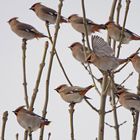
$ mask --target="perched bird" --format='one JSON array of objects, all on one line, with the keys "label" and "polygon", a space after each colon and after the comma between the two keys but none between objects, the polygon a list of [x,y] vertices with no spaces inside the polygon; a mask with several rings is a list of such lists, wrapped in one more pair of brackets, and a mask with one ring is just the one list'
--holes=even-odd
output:
[{"label": "perched bird", "polygon": [[71,49],[73,57],[77,60],[84,64],[85,62],[86,64],[86,58],[91,52],[92,51],[88,48],[84,46],[80,43],[79,42],[75,42],[68,47]]},{"label": "perched bird", "polygon": [[121,89],[120,91],[116,92],[116,94],[119,98],[119,103],[124,107],[128,109],[133,112],[136,111],[140,112],[140,96],[136,94],[128,92],[127,90]]},{"label": "perched bird", "polygon": [[[118,25],[117,25],[112,21],[110,21],[105,24],[105,25],[108,32],[108,35],[113,39],[116,41],[120,41],[121,37],[121,35],[122,27]],[[124,29],[123,39],[122,40],[122,44],[126,44],[130,42],[128,41],[135,40],[140,40],[140,36],[132,32],[127,29]]]},{"label": "perched bird", "polygon": [[[32,10],[33,10],[38,17],[42,20],[49,24],[55,24],[56,22],[57,15],[58,13],[54,10],[45,6],[40,3],[36,3],[29,9]],[[60,18],[60,23],[67,23],[66,17],[65,19],[62,15]]]},{"label": "perched bird", "polygon": [[113,56],[113,52],[114,53],[110,46],[101,38],[97,36],[93,36],[95,37],[92,37],[92,44],[93,52],[92,52],[87,56],[86,60],[88,63],[92,63],[93,64],[99,69],[103,71],[111,71],[115,69],[121,64],[122,64],[129,60],[127,59],[119,59]]},{"label": "perched bird", "polygon": [[28,40],[36,38],[39,39],[37,38],[48,37],[38,31],[32,26],[28,24],[23,23],[17,20],[19,18],[15,17],[11,19],[8,21],[8,22],[13,32],[15,33],[22,38],[26,40]]},{"label": "perched bird", "polygon": [[138,72],[140,75],[140,56],[139,58],[138,54],[136,54],[129,57],[129,58],[132,63],[133,66],[137,73]]},{"label": "perched bird", "polygon": [[39,128],[40,128],[45,125],[49,125],[50,123],[50,121],[46,120],[48,119],[43,118],[32,112],[25,109],[24,110],[24,106],[22,106],[18,107],[15,111],[13,111],[17,118],[18,123],[25,129],[27,130],[34,131],[35,131]]},{"label": "perched bird", "polygon": [[55,90],[59,93],[63,100],[69,103],[80,103],[83,99],[85,96],[85,95],[88,91],[89,90],[93,87],[94,87],[94,85],[90,85],[90,86],[83,88],[84,87],[74,86],[69,86],[65,84],[61,84],[63,85],[58,86]]},{"label": "perched bird", "polygon": [[[83,17],[78,16],[77,14],[74,14],[68,17],[68,22],[71,23],[72,27],[77,31],[83,34],[85,34],[85,29],[83,21]],[[89,35],[95,32],[99,32],[100,29],[105,29],[105,26],[102,24],[97,24],[90,20],[91,19],[86,19],[87,24],[87,28],[88,34]]]}]

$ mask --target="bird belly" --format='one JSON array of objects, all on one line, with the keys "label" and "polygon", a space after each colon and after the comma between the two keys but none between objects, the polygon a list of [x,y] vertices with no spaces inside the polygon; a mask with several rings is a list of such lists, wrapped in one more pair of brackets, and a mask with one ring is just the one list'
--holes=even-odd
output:
[{"label": "bird belly", "polygon": [[[84,33],[85,35],[85,29],[84,24],[72,23],[71,22],[72,27],[77,31],[81,33]],[[91,32],[89,27],[87,27],[88,33],[89,36],[92,32]]]},{"label": "bird belly", "polygon": [[67,102],[70,103],[78,103],[82,101],[83,98],[84,97],[78,94],[73,94],[75,95],[71,94],[67,94],[67,95],[61,97]]},{"label": "bird belly", "polygon": [[28,115],[26,116],[21,116],[23,115],[19,116],[17,120],[18,122],[24,129],[29,130],[30,127],[31,131],[33,131],[37,130],[40,126],[40,122],[39,118],[29,117]]}]

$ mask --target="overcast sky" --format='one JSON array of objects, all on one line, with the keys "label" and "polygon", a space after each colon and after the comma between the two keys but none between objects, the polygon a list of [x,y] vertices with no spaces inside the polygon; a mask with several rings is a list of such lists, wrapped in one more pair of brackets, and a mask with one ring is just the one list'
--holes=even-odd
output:
[{"label": "overcast sky", "polygon": [[[22,84],[22,58],[21,39],[11,31],[7,21],[13,17],[19,17],[19,20],[32,25],[45,34],[47,34],[47,32],[43,22],[29,9],[34,3],[39,2],[47,6],[57,10],[59,0],[42,0],[38,1],[34,0],[26,0],[22,1],[16,0],[2,0],[0,6],[0,38],[1,42],[0,51],[0,63],[1,67],[0,72],[0,117],[6,109],[9,113],[6,129],[6,139],[15,140],[15,133],[19,133],[20,140],[23,139],[23,128],[17,123],[15,115],[11,112],[17,108],[17,107],[25,104],[24,99],[24,92]],[[50,87],[50,94],[47,117],[47,118],[53,122],[45,129],[45,137],[47,137],[49,131],[52,133],[51,140],[70,140],[70,133],[68,104],[62,100],[58,94],[53,90],[59,85],[67,82],[58,64],[56,59],[54,59],[53,71],[52,71]],[[59,33],[56,46],[58,53],[63,64],[70,79],[74,85],[85,86],[92,84],[92,80],[81,64],[72,57],[71,52],[68,48],[73,42],[77,41],[81,42],[81,34],[72,29],[72,27],[68,24],[62,24]],[[75,106],[74,120],[75,138],[77,140],[94,140],[98,135],[98,114],[96,113],[83,101],[83,102]],[[29,99],[31,96],[34,88],[39,66],[41,61],[44,48],[45,39],[35,40],[28,41],[27,48],[27,78]],[[112,0],[86,0],[86,13],[87,17],[97,23],[104,23],[108,21]],[[140,28],[139,11],[140,1],[136,0],[131,2],[130,9],[127,20],[126,27],[135,33],[140,34]],[[118,109],[119,123],[126,121],[128,122],[120,127],[120,133],[121,139],[125,139],[130,140],[131,138],[132,117],[129,111],[122,107]],[[35,105],[34,112],[40,115],[42,114],[42,109],[44,104],[45,90],[45,82],[47,74],[47,69],[51,47],[50,45],[49,47],[46,60],[46,64],[43,73]],[[133,69],[130,63],[122,72],[116,75],[115,80],[116,82],[121,83],[130,72],[134,71],[133,76],[124,85],[133,92],[136,92],[138,75]],[[81,1],[79,0],[65,0],[62,11],[62,15],[66,17],[75,13],[82,16]],[[140,42],[136,42],[132,41],[129,45],[124,45],[121,52],[121,58],[125,58],[137,50],[140,46]],[[93,88],[87,95],[93,99],[89,101],[97,108],[99,108],[100,98]],[[105,126],[105,140],[114,140],[115,136],[114,129],[107,126]],[[106,122],[113,125],[113,113],[106,115]],[[97,68],[93,67],[92,68],[97,78],[101,78],[101,74],[97,70]],[[122,5],[122,13],[120,22],[122,25],[125,6],[125,0]],[[106,31],[102,31],[97,34],[106,40]],[[38,131],[34,132],[33,139],[38,140]],[[109,101],[107,97],[107,109],[105,110],[111,109]],[[52,34],[54,33],[54,25],[50,26]],[[139,129],[137,139],[140,139],[140,131]]]}]

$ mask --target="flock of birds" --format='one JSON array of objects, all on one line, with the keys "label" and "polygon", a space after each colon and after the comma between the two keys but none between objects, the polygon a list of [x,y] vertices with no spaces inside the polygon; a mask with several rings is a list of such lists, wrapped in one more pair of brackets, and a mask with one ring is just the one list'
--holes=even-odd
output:
[{"label": "flock of birds", "polygon": [[[114,56],[114,52],[110,45],[102,38],[98,36],[92,36],[92,49],[89,48],[83,45],[79,42],[75,42],[68,47],[71,49],[73,57],[79,61],[83,64],[93,64],[102,72],[111,72],[115,70],[118,66],[128,61],[132,62],[134,68],[140,75],[140,58],[137,52],[124,59],[120,59]],[[34,131],[41,127],[51,123],[47,119],[43,118],[32,112],[24,108],[24,106],[19,106],[14,112],[17,118],[18,122],[24,129]],[[77,86],[69,86],[65,84],[62,84],[55,89],[60,95],[64,101],[69,102],[67,103],[73,104],[81,102],[85,96],[85,94],[95,85],[91,85],[84,88]],[[18,36],[27,41],[36,38],[48,37],[39,31],[31,25],[24,23],[19,21],[16,16],[8,21],[12,31],[18,35]],[[109,37],[116,41],[120,41],[121,37],[122,27],[116,24],[112,20],[104,24],[97,24],[90,20],[91,19],[86,19],[87,26],[87,30],[88,36],[95,32],[98,32],[100,29],[107,30]],[[140,96],[133,93],[128,92],[123,86],[116,91],[115,95],[118,96],[120,104],[126,108],[134,112],[136,111],[140,112]],[[30,9],[34,11],[37,16],[42,20],[48,24],[56,24],[57,15],[58,13],[54,10],[45,6],[40,3],[35,3]],[[67,18],[60,16],[60,23],[70,23],[73,28],[80,33],[85,34],[85,29],[83,21],[83,17],[78,16],[77,14],[73,14]],[[128,44],[132,40],[140,40],[140,36],[132,32],[125,28],[122,38],[122,44]],[[110,93],[107,94],[110,96]]]}]

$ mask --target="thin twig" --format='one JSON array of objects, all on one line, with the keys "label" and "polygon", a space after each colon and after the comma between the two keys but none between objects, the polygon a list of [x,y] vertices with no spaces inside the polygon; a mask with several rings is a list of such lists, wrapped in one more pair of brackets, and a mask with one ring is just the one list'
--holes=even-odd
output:
[{"label": "thin twig", "polygon": [[48,136],[48,140],[50,140],[51,134],[49,131]]},{"label": "thin twig", "polygon": [[27,86],[26,73],[26,48],[27,42],[24,38],[22,41],[22,58],[23,72],[23,81],[24,93],[24,97],[27,109],[28,108],[29,108],[28,94],[27,91]]},{"label": "thin twig", "polygon": [[19,140],[19,135],[20,134],[16,133],[16,140]]},{"label": "thin twig", "polygon": [[[111,11],[110,12],[109,21],[113,21],[115,11],[116,3],[117,5],[117,0],[114,0],[112,4]],[[111,43],[111,38],[108,36],[107,39],[110,46]]]},{"label": "thin twig", "polygon": [[119,84],[122,85],[133,75],[133,72],[132,72]]},{"label": "thin twig", "polygon": [[92,105],[91,104],[85,97],[84,99],[89,106],[96,112],[99,113],[99,110],[97,109]]},{"label": "thin twig", "polygon": [[119,125],[118,120],[117,111],[115,98],[114,91],[115,87],[114,89],[115,86],[114,81],[114,74],[111,78],[110,76],[111,80],[111,103],[113,111],[113,114],[115,126],[114,129],[115,127],[116,140],[120,140],[119,126],[118,123]]},{"label": "thin twig", "polygon": [[70,104],[70,110],[69,108],[70,117],[70,121],[71,135],[71,140],[74,140],[74,128],[73,117],[74,113],[75,109],[74,111],[74,105],[76,104]]},{"label": "thin twig", "polygon": [[104,140],[104,127],[105,113],[106,100],[107,88],[108,90],[107,86],[110,84],[107,85],[108,78],[108,74],[105,73],[103,78],[102,87],[102,92],[100,98],[100,104],[99,119],[99,123],[98,136],[98,140]]},{"label": "thin twig", "polygon": [[45,65],[45,61],[48,48],[48,42],[46,42],[45,45],[43,55],[42,60],[40,64],[38,74],[35,85],[35,88],[34,88],[31,100],[29,110],[32,111],[33,109],[34,104],[37,94],[40,82],[43,70],[43,69]]},{"label": "thin twig", "polygon": [[30,127],[28,131],[29,133],[29,140],[32,140],[32,132]]},{"label": "thin twig", "polygon": [[[114,108],[105,112],[106,114],[111,112],[115,109]],[[116,109],[121,107],[123,105],[120,105],[116,107]]]},{"label": "thin twig", "polygon": [[29,131],[25,130],[24,135],[24,140],[27,140],[28,136],[28,132]]},{"label": "thin twig", "polygon": [[[64,68],[64,66],[63,66],[58,54],[56,48],[55,49],[55,54],[61,69],[62,69],[62,71],[66,79],[71,86],[72,86],[72,84]],[[53,42],[52,37],[50,31],[49,26],[46,22],[46,26],[48,33],[51,44],[53,45]]]},{"label": "thin twig", "polygon": [[[46,81],[46,87],[45,100],[43,109],[42,113],[42,117],[45,118],[46,116],[47,111],[46,111],[47,109],[49,97],[49,90],[50,80],[52,67],[55,49],[57,39],[58,33],[60,26],[60,21],[61,11],[63,4],[63,0],[59,0],[58,11],[57,17],[56,21],[55,30],[54,36],[53,43],[51,51],[50,60],[48,70]],[[44,128],[43,126],[40,131],[40,133],[39,140],[43,140]]]},{"label": "thin twig", "polygon": [[[115,128],[116,126],[110,125],[110,124],[105,122],[106,125],[112,128]],[[118,126],[119,127],[128,122],[126,121],[125,121],[120,124]]]},{"label": "thin twig", "polygon": [[130,3],[131,1],[130,0],[126,0],[126,7],[124,20],[122,29],[121,33],[120,40],[118,47],[117,58],[119,57],[120,53],[121,45],[123,40],[125,27],[126,22],[129,9]]},{"label": "thin twig", "polygon": [[2,120],[2,124],[1,135],[1,140],[5,140],[5,133],[6,123],[8,119],[8,111],[5,111],[3,114]]},{"label": "thin twig", "polygon": [[120,12],[122,5],[121,4],[122,0],[120,0],[118,1],[117,10],[117,19],[116,20],[117,24],[119,24],[120,16]]}]

